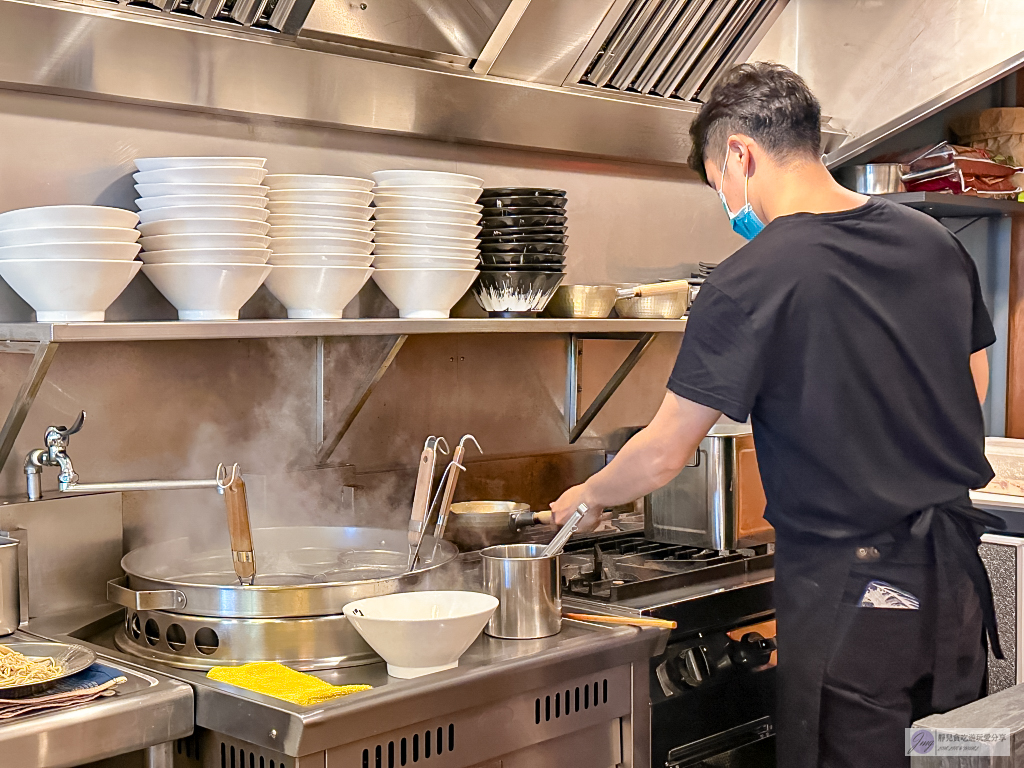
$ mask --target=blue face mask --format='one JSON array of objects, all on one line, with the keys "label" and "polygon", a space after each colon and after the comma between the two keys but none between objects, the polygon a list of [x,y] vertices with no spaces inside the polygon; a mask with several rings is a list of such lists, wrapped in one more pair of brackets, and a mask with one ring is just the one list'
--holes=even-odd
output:
[{"label": "blue face mask", "polygon": [[[748,240],[752,240],[763,230],[765,226],[754,212],[747,198],[749,176],[745,176],[745,184],[744,189],[745,205],[734,215],[730,210],[723,191],[719,189],[718,193],[729,218],[733,231]],[[727,169],[728,151],[722,169],[720,187],[724,187],[724,177]]]}]

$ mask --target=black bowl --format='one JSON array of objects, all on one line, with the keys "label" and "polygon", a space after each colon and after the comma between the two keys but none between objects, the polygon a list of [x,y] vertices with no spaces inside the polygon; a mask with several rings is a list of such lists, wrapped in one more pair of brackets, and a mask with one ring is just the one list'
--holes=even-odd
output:
[{"label": "black bowl", "polygon": [[535,271],[564,273],[565,267],[563,263],[521,264],[494,264],[482,263],[478,266],[478,270],[482,272],[507,271]]},{"label": "black bowl", "polygon": [[567,201],[567,197],[539,196],[506,196],[502,197],[481,197],[476,202],[487,208],[537,207],[552,208],[565,208]]},{"label": "black bowl", "polygon": [[484,230],[499,229],[516,229],[541,227],[546,228],[561,227],[567,223],[567,217],[559,215],[545,215],[484,216],[481,225]]},{"label": "black bowl", "polygon": [[556,243],[519,243],[503,244],[481,243],[479,249],[481,253],[503,254],[508,253],[539,254],[551,254],[561,256],[566,252],[567,245]]},{"label": "black bowl", "polygon": [[564,278],[564,273],[539,269],[500,269],[496,270],[483,270],[471,289],[480,306],[492,316],[532,316],[543,310]]},{"label": "black bowl", "polygon": [[509,217],[532,216],[543,216],[548,215],[561,216],[565,216],[566,213],[564,208],[552,207],[518,207],[514,208],[485,208],[481,211],[481,215],[485,217]]},{"label": "black bowl", "polygon": [[480,244],[491,245],[507,244],[550,243],[566,244],[568,235],[558,233],[565,231],[560,228],[551,228],[553,232],[546,234],[514,234],[498,236],[483,237],[479,238]]},{"label": "black bowl", "polygon": [[563,269],[564,256],[548,254],[510,253],[480,253],[481,267],[531,266]]},{"label": "black bowl", "polygon": [[482,242],[491,241],[506,241],[510,238],[538,237],[547,242],[559,242],[558,238],[567,238],[567,228],[562,226],[552,227],[494,228],[483,228],[478,236]]},{"label": "black bowl", "polygon": [[483,188],[481,197],[533,196],[556,197],[566,197],[566,190],[538,188],[534,187],[505,187],[503,188]]}]

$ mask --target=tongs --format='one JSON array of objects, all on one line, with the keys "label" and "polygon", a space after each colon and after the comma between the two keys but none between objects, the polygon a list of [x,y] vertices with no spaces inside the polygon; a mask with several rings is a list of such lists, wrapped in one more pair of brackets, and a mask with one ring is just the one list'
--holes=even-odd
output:
[{"label": "tongs", "polygon": [[542,552],[541,557],[551,557],[560,553],[566,543],[573,533],[577,530],[579,525],[589,508],[585,503],[581,503],[555,536]]},{"label": "tongs", "polygon": [[408,570],[413,570],[428,520],[428,507],[431,497],[437,450],[448,456],[449,451],[447,443],[443,437],[430,436],[426,440],[420,458],[417,479],[408,531],[409,553]]}]

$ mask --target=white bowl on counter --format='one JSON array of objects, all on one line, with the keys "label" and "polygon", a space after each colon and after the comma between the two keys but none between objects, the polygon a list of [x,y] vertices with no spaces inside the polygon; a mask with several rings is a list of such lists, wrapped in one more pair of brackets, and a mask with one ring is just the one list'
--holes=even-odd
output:
[{"label": "white bowl on counter", "polygon": [[370,174],[378,187],[415,186],[434,186],[475,187],[483,189],[483,179],[472,176],[448,172],[415,170],[383,170]]},{"label": "white bowl on counter", "polygon": [[376,245],[384,245],[423,248],[450,248],[479,250],[480,241],[475,238],[449,237],[434,235],[413,235],[402,233],[375,232],[374,240]]},{"label": "white bowl on counter", "polygon": [[161,264],[147,264],[142,267],[143,273],[176,309],[180,320],[237,320],[240,309],[253,295],[274,268],[268,265],[258,264],[165,263]]},{"label": "white bowl on counter", "polygon": [[266,169],[231,166],[204,166],[202,167],[168,168],[160,170],[144,171],[133,174],[133,178],[137,184],[159,184],[170,183],[193,184],[236,184],[259,185],[267,174]]},{"label": "white bowl on counter", "polygon": [[352,229],[357,229],[368,232],[374,228],[374,222],[367,219],[355,219],[343,217],[285,214],[276,214],[271,212],[267,220],[273,227],[284,226],[340,227]]},{"label": "white bowl on counter", "polygon": [[139,236],[138,230],[129,228],[73,226],[67,227],[45,227],[18,229],[0,229],[0,247],[19,245],[59,243],[75,243],[114,242],[135,243]]},{"label": "white bowl on counter", "polygon": [[267,236],[271,228],[269,223],[256,220],[234,219],[169,219],[139,225],[138,230],[144,237],[206,233],[211,234],[231,234]]},{"label": "white bowl on counter", "polygon": [[382,269],[441,269],[445,268],[456,269],[475,269],[479,264],[479,258],[470,258],[404,255],[400,256],[390,256],[374,255],[372,263],[374,267]]},{"label": "white bowl on counter", "polygon": [[189,206],[220,207],[225,206],[266,208],[268,202],[267,198],[259,196],[227,195],[166,195],[153,197],[140,197],[136,199],[136,207],[141,211],[159,208]]},{"label": "white bowl on counter", "polygon": [[235,184],[201,184],[168,183],[164,184],[138,184],[134,187],[142,198],[175,197],[251,197],[263,199],[265,205],[269,188],[261,185]]},{"label": "white bowl on counter", "polygon": [[383,242],[374,244],[374,253],[386,256],[400,256],[407,255],[464,258],[475,258],[479,256],[479,248],[474,246],[447,246],[425,245],[412,243],[392,244]]},{"label": "white bowl on counter", "polygon": [[482,205],[449,200],[415,197],[399,194],[386,194],[377,192],[373,197],[376,207],[427,209],[453,211],[460,211],[468,213],[480,213],[483,209]]},{"label": "white bowl on counter", "polygon": [[286,307],[289,319],[332,319],[341,318],[344,309],[370,277],[374,270],[368,267],[325,265],[276,265],[266,282],[268,290]]},{"label": "white bowl on counter", "polygon": [[477,212],[469,212],[448,210],[433,208],[421,208],[378,206],[373,209],[373,215],[378,222],[390,220],[415,221],[476,225],[480,220],[481,214]]},{"label": "white bowl on counter", "polygon": [[362,206],[367,206],[373,201],[374,197],[372,193],[355,190],[327,189],[271,189],[268,195],[269,200],[273,202],[308,202],[329,203]]},{"label": "white bowl on counter", "polygon": [[263,183],[272,189],[330,189],[353,190],[364,192],[370,192],[374,185],[373,180],[353,177],[305,174],[270,174],[264,178]]},{"label": "white bowl on counter", "polygon": [[439,223],[430,221],[388,220],[375,223],[375,231],[389,236],[400,235],[412,235],[432,237],[443,237],[453,239],[475,240],[483,227],[476,224]]},{"label": "white bowl on counter", "polygon": [[194,218],[199,219],[216,218],[266,221],[269,214],[266,209],[258,207],[189,205],[154,208],[140,211],[139,218],[143,224],[172,219],[183,219]]},{"label": "white bowl on counter", "polygon": [[459,659],[478,637],[498,606],[497,598],[481,593],[465,591],[423,591],[391,594],[348,602],[342,611],[359,634],[386,662],[389,676],[405,680],[458,667]]},{"label": "white bowl on counter", "polygon": [[139,261],[122,260],[60,259],[0,260],[0,275],[16,293],[35,310],[37,322],[103,321],[106,310],[124,290],[143,265]]},{"label": "white bowl on counter", "polygon": [[142,246],[138,243],[116,242],[105,243],[101,242],[65,242],[6,246],[0,248],[0,260],[76,260],[131,261],[137,256]]},{"label": "white bowl on counter", "polygon": [[56,205],[12,210],[0,214],[0,229],[16,229],[50,227],[86,226],[96,227],[133,228],[139,221],[138,214],[123,209],[100,206],[80,205]]},{"label": "white bowl on counter", "polygon": [[401,318],[447,318],[452,308],[467,291],[480,274],[476,269],[424,269],[394,268],[374,270],[373,279],[391,302],[398,308]]},{"label": "white bowl on counter", "polygon": [[373,214],[373,209],[368,206],[347,205],[331,203],[299,202],[271,201],[267,206],[271,214],[301,215],[351,219],[366,221],[370,219]]},{"label": "white bowl on counter", "polygon": [[274,254],[303,253],[332,253],[340,255],[368,255],[372,253],[374,244],[370,242],[345,238],[289,238],[272,238],[269,245]]},{"label": "white bowl on counter", "polygon": [[370,255],[307,254],[272,254],[268,262],[275,266],[327,266],[325,265],[360,267],[366,268],[370,266],[374,257]]},{"label": "white bowl on counter", "polygon": [[263,168],[266,163],[266,158],[245,157],[181,156],[183,157],[166,157],[138,158],[133,162],[139,171],[149,171],[176,168],[206,167],[210,166],[225,167],[242,167]]},{"label": "white bowl on counter", "polygon": [[270,247],[271,241],[270,237],[258,235],[205,233],[198,233],[142,237],[140,241],[142,248],[147,251],[216,248],[243,248],[266,249]]},{"label": "white bowl on counter", "polygon": [[271,226],[268,234],[275,238],[298,237],[311,237],[315,238],[328,237],[335,237],[346,238],[369,243],[373,238],[373,231],[350,228],[322,226]]},{"label": "white bowl on counter", "polygon": [[208,264],[266,264],[271,256],[271,251],[267,249],[245,248],[209,248],[207,249],[186,249],[143,252],[139,256],[145,264],[179,264],[183,263]]},{"label": "white bowl on counter", "polygon": [[481,194],[481,187],[473,186],[418,185],[403,185],[399,187],[379,187],[379,194],[399,194],[405,196],[470,203],[476,203]]}]

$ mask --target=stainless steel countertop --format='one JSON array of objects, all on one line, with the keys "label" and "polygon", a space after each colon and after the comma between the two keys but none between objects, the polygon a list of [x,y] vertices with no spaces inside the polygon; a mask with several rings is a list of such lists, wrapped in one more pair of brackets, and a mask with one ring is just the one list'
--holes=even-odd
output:
[{"label": "stainless steel countertop", "polygon": [[[188,736],[194,731],[193,691],[181,682],[104,656],[97,659],[98,663],[114,668],[128,678],[128,682],[119,686],[116,695],[66,709],[29,715],[0,723],[0,764],[5,768],[60,768],[75,766],[142,749]],[[35,640],[39,639],[21,631],[0,639],[0,643]]]},{"label": "stainless steel countertop", "polygon": [[[506,697],[615,666],[648,659],[665,639],[666,630],[600,626],[565,620],[561,634],[540,640],[498,640],[482,635],[460,660],[459,668],[411,680],[389,678],[383,663],[313,673],[333,684],[370,684],[374,689],[314,707],[302,707],[211,680],[202,673],[146,662],[146,667],[191,684],[196,694],[195,725],[225,734],[292,756],[301,756],[329,748],[337,744],[386,732],[394,722],[413,721],[424,711],[441,716],[492,701],[496,690]],[[29,628],[37,634],[60,641],[90,621],[85,613],[72,616],[33,621]],[[131,658],[112,648],[113,623],[88,637],[87,644],[106,655],[123,660]],[[91,620],[100,624],[98,612]]]}]

